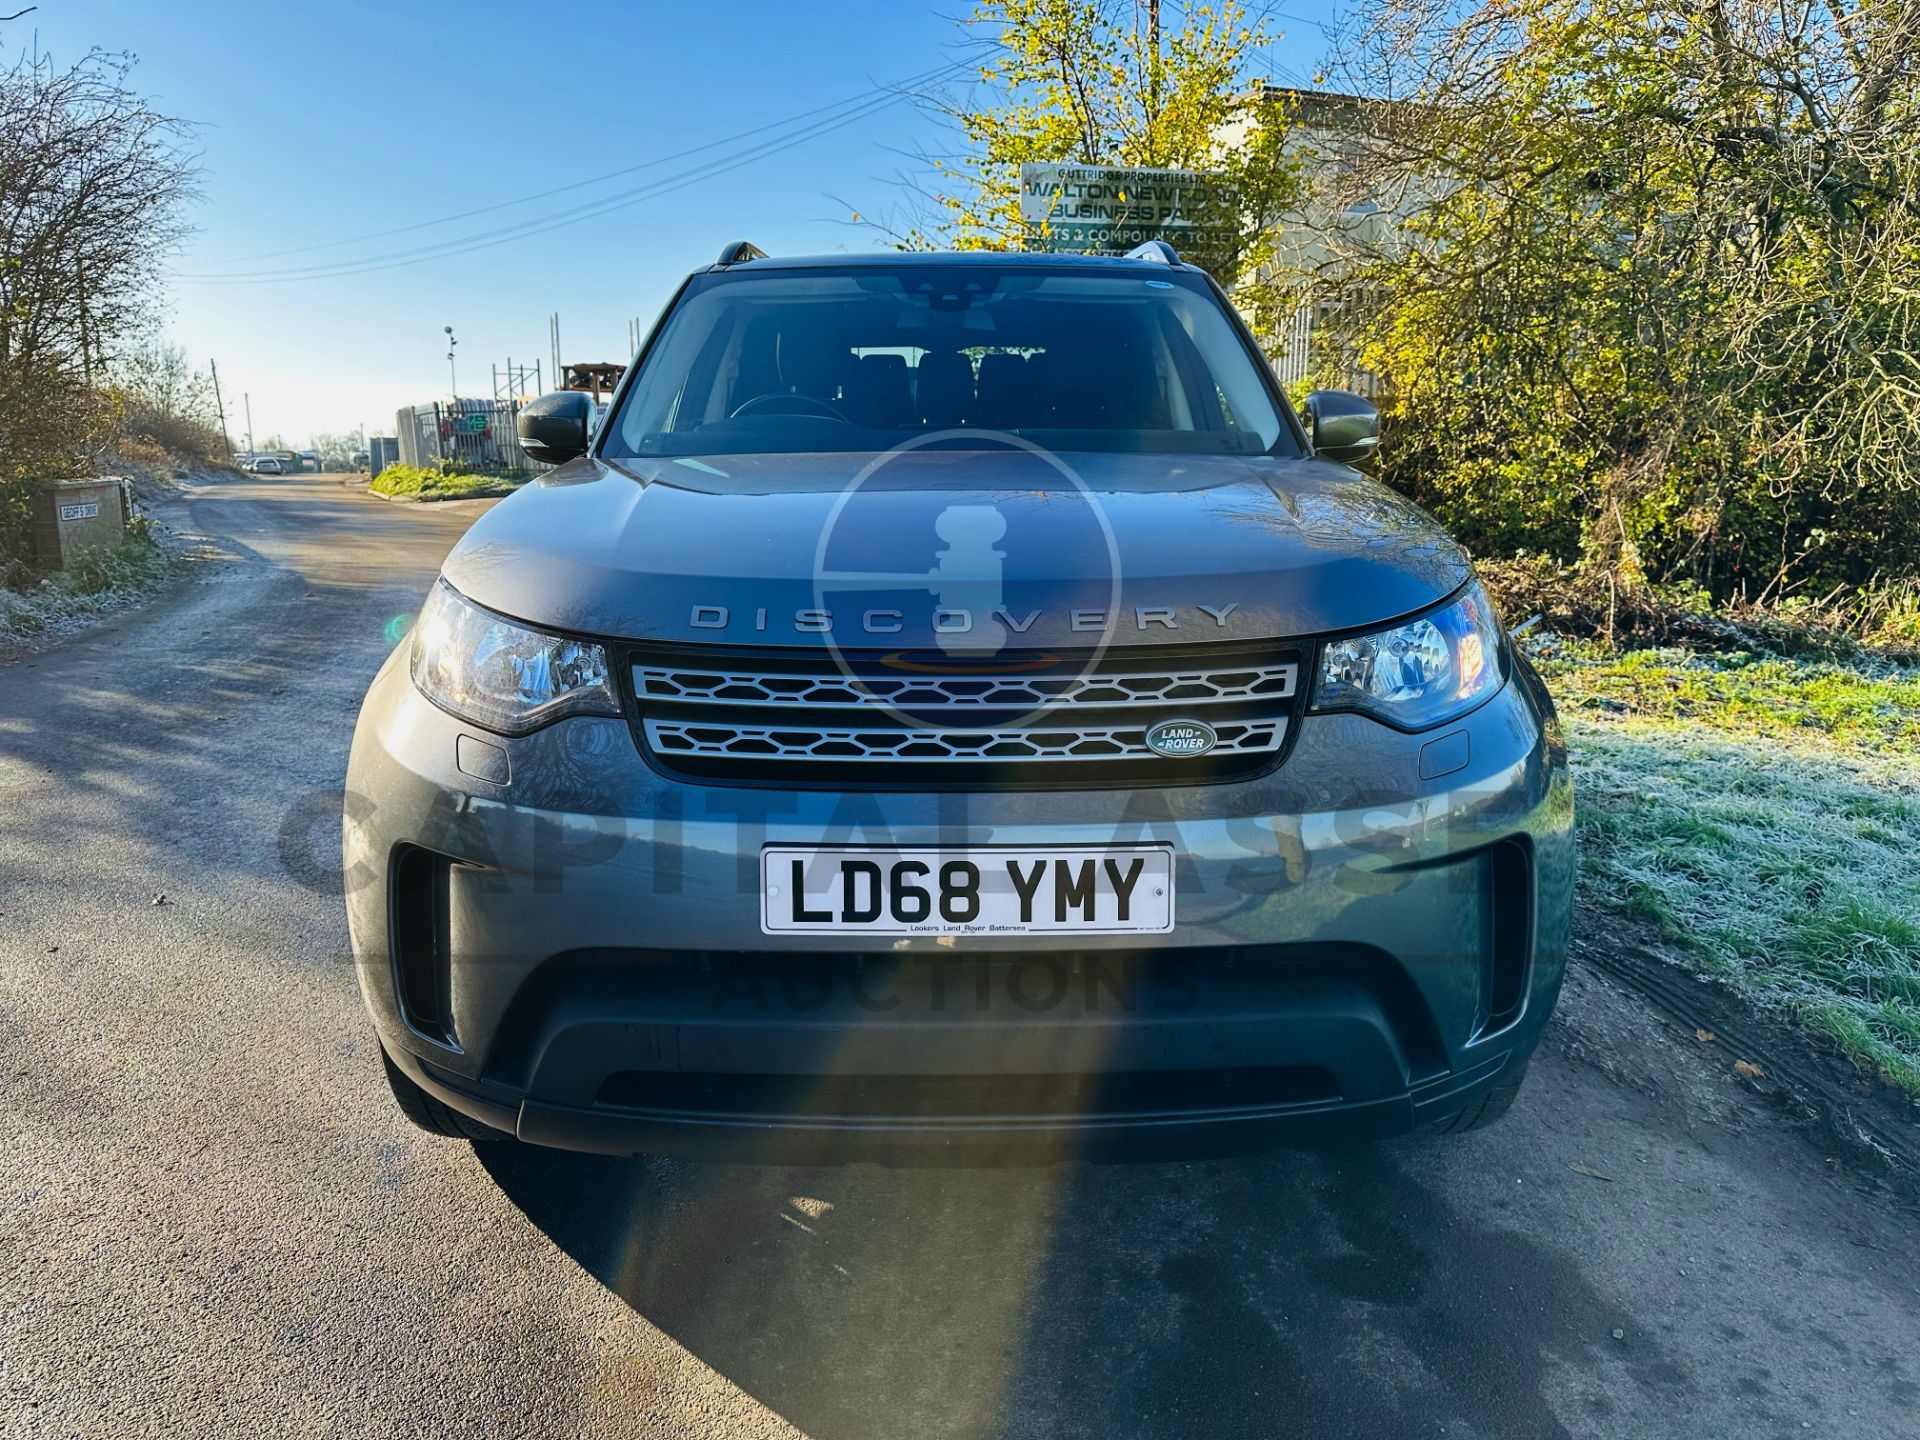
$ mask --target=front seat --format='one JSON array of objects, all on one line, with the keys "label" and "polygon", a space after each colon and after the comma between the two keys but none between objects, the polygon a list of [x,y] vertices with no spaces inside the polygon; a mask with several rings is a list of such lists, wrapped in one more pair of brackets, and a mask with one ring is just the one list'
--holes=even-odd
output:
[{"label": "front seat", "polygon": [[899,354],[883,353],[863,356],[858,359],[846,383],[846,411],[850,419],[861,425],[883,428],[901,428],[913,420],[913,406],[905,357]]},{"label": "front seat", "polygon": [[957,351],[924,353],[917,367],[917,402],[922,421],[929,428],[946,428],[962,425],[972,412],[975,401],[973,368],[968,357]]},{"label": "front seat", "polygon": [[1033,422],[1028,417],[1032,410],[1028,361],[1024,355],[994,350],[983,355],[979,363],[977,386],[977,402],[974,414],[975,423],[985,427],[1012,430]]},{"label": "front seat", "polygon": [[781,332],[777,340],[776,362],[782,389],[788,393],[804,395],[837,405],[852,358],[849,350],[834,337],[811,325]]}]

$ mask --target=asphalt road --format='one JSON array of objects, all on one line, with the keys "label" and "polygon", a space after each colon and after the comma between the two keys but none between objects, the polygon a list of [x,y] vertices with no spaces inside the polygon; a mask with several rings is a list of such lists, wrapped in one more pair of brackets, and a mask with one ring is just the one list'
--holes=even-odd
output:
[{"label": "asphalt road", "polygon": [[1009,1171],[793,1170],[582,1159],[505,1144],[481,1151],[410,1130],[389,1099],[346,955],[333,811],[359,694],[476,505],[395,507],[308,476],[207,482],[169,509],[223,556],[171,600],[57,650],[0,669],[0,1433],[24,1435],[298,1434],[940,1437],[1775,1435],[1920,1433],[1920,1272],[1912,1211],[1860,1185],[1730,1074],[1730,1056],[1673,1029],[1590,973],[1577,973],[1520,1105],[1502,1126],[1458,1140],[1203,1164]]}]

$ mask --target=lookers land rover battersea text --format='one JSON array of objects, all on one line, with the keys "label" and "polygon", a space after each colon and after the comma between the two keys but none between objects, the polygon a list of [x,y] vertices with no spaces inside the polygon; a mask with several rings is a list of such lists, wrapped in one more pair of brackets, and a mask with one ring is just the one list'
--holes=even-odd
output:
[{"label": "lookers land rover battersea text", "polygon": [[346,812],[348,902],[359,973],[400,1105],[429,1130],[607,1152],[704,1152],[770,1160],[1079,1158],[1465,1129],[1495,1119],[1514,1097],[1560,984],[1572,900],[1571,789],[1552,707],[1454,543],[1419,509],[1351,468],[1379,439],[1376,412],[1356,395],[1319,391],[1297,416],[1218,286],[1157,242],[1123,259],[1005,254],[769,258],[742,244],[683,284],[596,427],[588,395],[552,394],[522,412],[522,444],[557,467],[489,511],[464,538],[367,696],[352,752]]}]

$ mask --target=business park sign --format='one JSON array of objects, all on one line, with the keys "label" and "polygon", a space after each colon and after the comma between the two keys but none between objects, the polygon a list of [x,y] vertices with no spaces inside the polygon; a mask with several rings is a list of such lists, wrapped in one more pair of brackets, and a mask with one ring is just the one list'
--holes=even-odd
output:
[{"label": "business park sign", "polygon": [[1149,240],[1161,239],[1203,263],[1230,252],[1236,238],[1236,212],[1231,188],[1217,175],[1202,171],[1091,166],[1031,161],[1021,166],[1021,219],[1028,226],[1030,247],[1049,251],[1090,254],[1123,254]]}]

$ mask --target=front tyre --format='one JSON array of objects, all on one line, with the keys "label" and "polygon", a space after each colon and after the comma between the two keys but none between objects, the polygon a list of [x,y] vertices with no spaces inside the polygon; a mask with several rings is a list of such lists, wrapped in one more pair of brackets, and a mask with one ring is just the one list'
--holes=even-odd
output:
[{"label": "front tyre", "polygon": [[1457,1111],[1427,1123],[1423,1128],[1425,1133],[1433,1135],[1454,1135],[1482,1129],[1494,1124],[1511,1108],[1526,1078],[1527,1070],[1524,1063],[1517,1073],[1491,1088],[1483,1095]]},{"label": "front tyre", "polygon": [[382,1047],[381,1058],[386,1076],[395,1099],[404,1115],[417,1127],[434,1135],[465,1139],[475,1142],[493,1142],[508,1138],[505,1133],[459,1112],[426,1091],[399,1069]]}]

